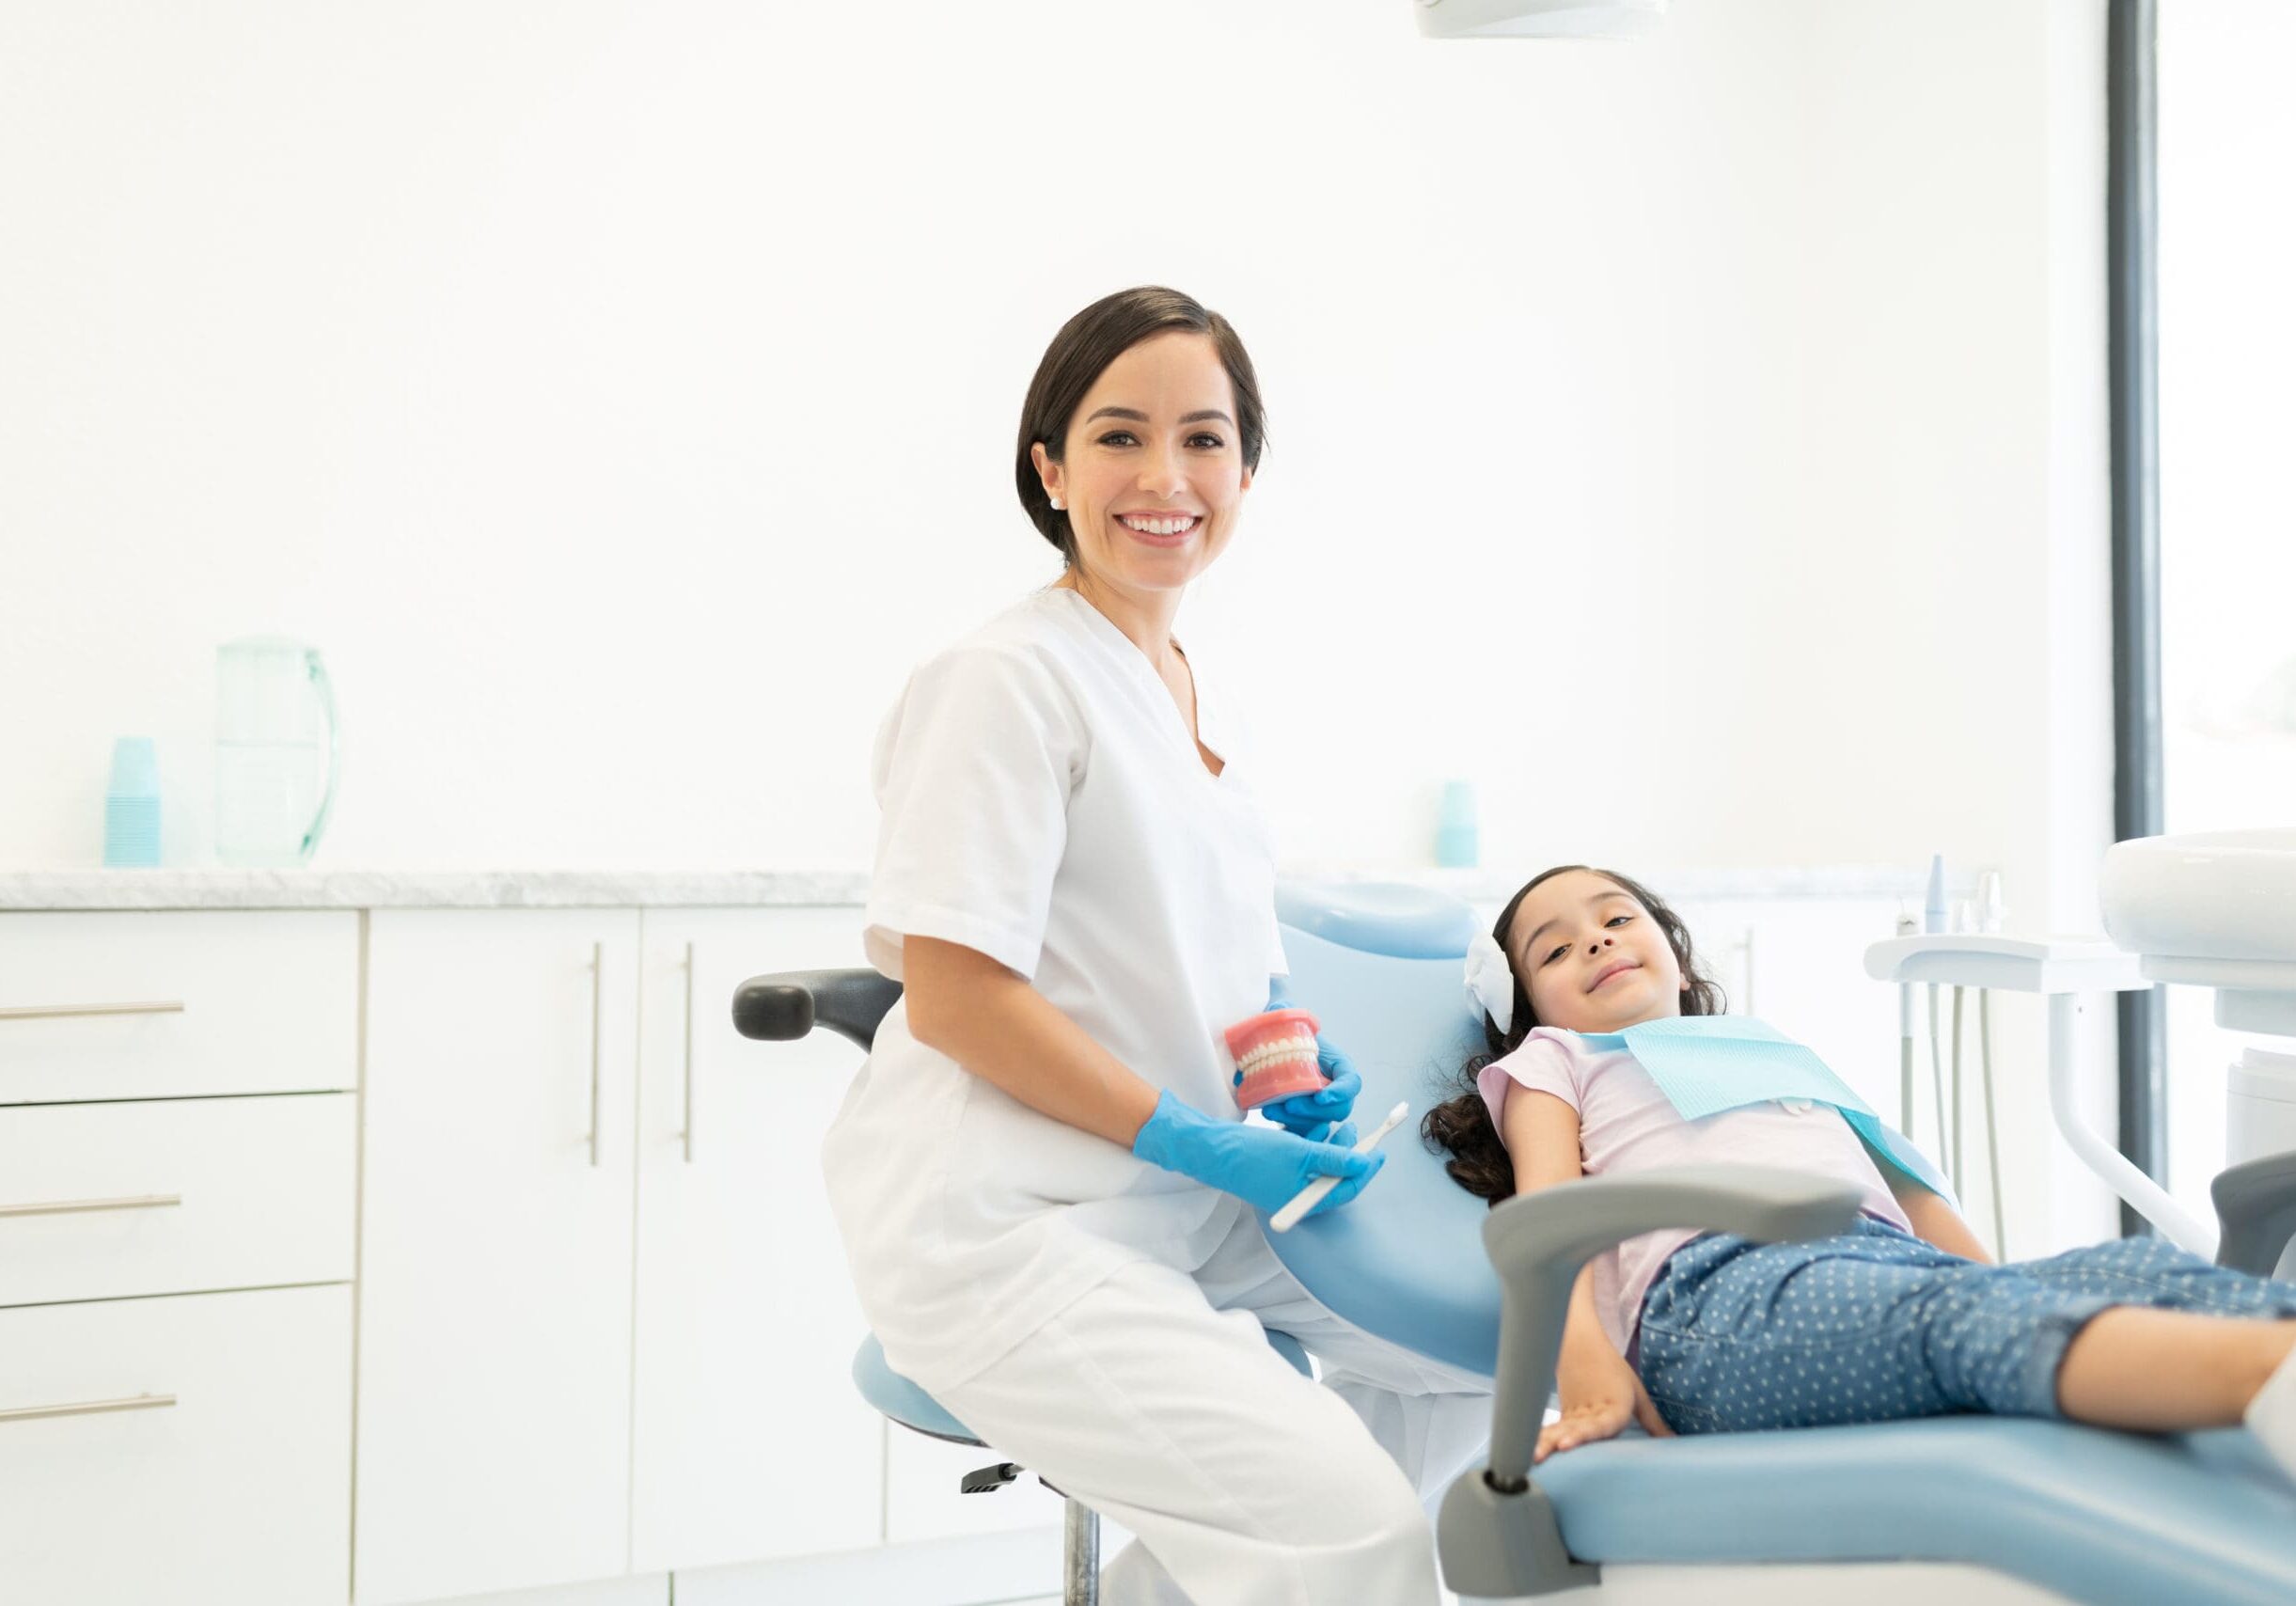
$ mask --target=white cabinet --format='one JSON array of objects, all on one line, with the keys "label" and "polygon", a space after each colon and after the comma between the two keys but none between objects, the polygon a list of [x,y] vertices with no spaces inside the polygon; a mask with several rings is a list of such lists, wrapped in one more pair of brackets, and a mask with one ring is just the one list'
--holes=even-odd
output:
[{"label": "white cabinet", "polygon": [[1043,1527],[1043,1555],[1057,1558],[1060,1503],[1034,1485],[962,1499],[956,1475],[995,1457],[889,1429],[852,1386],[850,1360],[865,1333],[820,1176],[819,1146],[862,1054],[827,1031],[794,1044],[752,1044],[731,1030],[731,994],[751,974],[860,964],[857,909],[781,908],[373,913],[369,939],[354,1583],[358,1606],[385,1606],[665,1573],[859,1555],[882,1545]]},{"label": "white cabinet", "polygon": [[348,1586],[351,1290],[341,1285],[42,1305],[0,1310],[0,1599],[102,1606],[307,1606],[343,1599]]},{"label": "white cabinet", "polygon": [[825,1031],[795,1044],[750,1043],[732,1030],[730,1004],[737,984],[757,972],[860,964],[857,911],[848,908],[645,911],[638,1147],[633,1567],[645,1572],[872,1547],[881,1538],[884,1425],[853,1388],[848,1365],[866,1327],[854,1299],[826,1196],[818,1157],[822,1136],[862,1057],[859,1048]]},{"label": "white cabinet", "polygon": [[860,1054],[834,1037],[757,1046],[733,1033],[729,1006],[737,983],[757,971],[859,960],[854,910],[648,911],[638,912],[376,912],[370,937],[355,1598],[369,1606],[873,1546],[882,1538],[883,1425],[853,1390],[846,1368],[862,1334],[820,1179],[818,1144]]},{"label": "white cabinet", "polygon": [[358,916],[337,912],[29,912],[0,916],[0,1599],[107,1606],[322,1606],[346,1598],[350,1570],[353,1299]]},{"label": "white cabinet", "polygon": [[358,1412],[356,1599],[366,1606],[601,1578],[628,1570],[637,911],[376,911],[370,931]]},{"label": "white cabinet", "polygon": [[354,1270],[355,1095],[341,1094],[0,1107],[0,1306],[347,1281]]},{"label": "white cabinet", "polygon": [[357,1084],[357,914],[350,911],[173,911],[169,912],[35,912],[0,915],[0,1105],[353,1089]]}]

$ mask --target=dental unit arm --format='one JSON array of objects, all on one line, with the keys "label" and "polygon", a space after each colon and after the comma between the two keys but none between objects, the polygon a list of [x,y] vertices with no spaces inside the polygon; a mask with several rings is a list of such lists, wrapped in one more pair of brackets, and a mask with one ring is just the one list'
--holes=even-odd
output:
[{"label": "dental unit arm", "polygon": [[1959,933],[1899,937],[1871,945],[1864,957],[1867,975],[1888,983],[1942,984],[2042,994],[2049,1002],[2048,1055],[2051,1105],[2056,1127],[2076,1155],[2121,1198],[2182,1249],[2236,1268],[2269,1276],[2296,1227],[2296,1154],[2266,1156],[2221,1173],[2211,1187],[2220,1222],[2212,1226],[2191,1213],[2085,1122],[2079,1108],[2076,1082],[2076,1022],[2080,995],[2146,989],[2156,984],[2144,958],[2102,937],[2021,938],[1992,934]]},{"label": "dental unit arm", "polygon": [[1529,1473],[1546,1402],[1553,1390],[1572,1286],[1589,1258],[1628,1237],[1672,1227],[1700,1227],[1765,1241],[1831,1236],[1848,1230],[1859,1211],[1857,1192],[1835,1182],[1762,1167],[1691,1167],[1662,1174],[1587,1178],[1507,1201],[1489,1213],[1483,1226],[1484,1242],[1501,1281],[1502,1299],[1492,1437],[1486,1464],[1468,1469],[1446,1492],[1437,1525],[1448,1586],[1463,1596],[1502,1598],[1548,1593],[1595,1582],[1599,1569],[1569,1556],[1551,1505]]},{"label": "dental unit arm", "polygon": [[2216,1253],[2218,1232],[2187,1211],[2085,1122],[2077,1104],[2073,1028],[2081,995],[2148,988],[2135,955],[2125,953],[2105,938],[2055,937],[2025,938],[1989,934],[1955,933],[1899,937],[1873,944],[1864,955],[1867,975],[1883,982],[1929,984],[2042,994],[2049,999],[2050,1101],[2056,1126],[2075,1154],[2119,1196],[2181,1247],[2207,1259]]}]

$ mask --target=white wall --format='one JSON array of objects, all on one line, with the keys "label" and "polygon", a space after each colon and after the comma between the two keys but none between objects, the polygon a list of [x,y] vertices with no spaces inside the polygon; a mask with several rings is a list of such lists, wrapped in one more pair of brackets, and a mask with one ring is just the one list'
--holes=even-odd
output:
[{"label": "white wall", "polygon": [[[1240,540],[1183,622],[1257,713],[1277,828],[1295,863],[1424,863],[1442,777],[1481,780],[1486,863],[1722,866],[1918,859],[2000,865],[2029,924],[2094,925],[2089,878],[2109,816],[2103,572],[2101,4],[2087,0],[1682,0],[1660,33],[1625,45],[1421,42],[1405,0],[904,3],[848,7],[581,3],[330,7],[221,1],[11,8],[0,32],[0,865],[94,863],[110,738],[159,736],[178,863],[203,858],[214,643],[257,629],[300,634],[328,650],[346,711],[347,779],[322,864],[862,864],[871,845],[866,743],[909,662],[1053,572],[1009,489],[1017,403],[1043,343],[1074,307],[1124,283],[1175,282],[1234,318],[1263,371],[1274,440]],[[2037,1055],[2037,1013],[2004,1041]]]}]

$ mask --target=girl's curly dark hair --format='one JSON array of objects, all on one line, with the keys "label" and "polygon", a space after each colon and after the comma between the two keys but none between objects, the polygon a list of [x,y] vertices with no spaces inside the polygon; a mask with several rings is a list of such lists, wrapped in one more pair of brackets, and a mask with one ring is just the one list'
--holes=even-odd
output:
[{"label": "girl's curly dark hair", "polygon": [[[1452,1153],[1445,1169],[1463,1188],[1495,1204],[1515,1194],[1513,1164],[1476,1086],[1479,1072],[1499,1058],[1517,1049],[1539,1023],[1519,973],[1515,975],[1511,1028],[1502,1034],[1486,1014],[1482,1020],[1488,1051],[1471,1056],[1456,1077],[1457,1094],[1430,1110],[1421,1125],[1423,1142]],[[1529,892],[1558,874],[1580,871],[1601,876],[1630,895],[1658,923],[1675,957],[1685,982],[1680,1013],[1687,1016],[1719,1015],[1726,1011],[1722,990],[1703,970],[1685,922],[1664,903],[1634,880],[1612,871],[1570,863],[1545,870],[1517,891],[1499,914],[1491,934],[1505,951],[1509,928],[1519,904]]]}]

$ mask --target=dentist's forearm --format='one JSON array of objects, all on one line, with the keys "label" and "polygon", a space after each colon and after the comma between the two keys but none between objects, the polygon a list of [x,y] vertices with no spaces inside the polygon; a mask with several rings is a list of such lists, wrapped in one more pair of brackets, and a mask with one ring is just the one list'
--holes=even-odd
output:
[{"label": "dentist's forearm", "polygon": [[910,1034],[1034,1110],[1129,1149],[1157,1104],[1159,1091],[1109,1052],[1025,980],[974,949],[911,935],[904,940],[904,994]]}]

